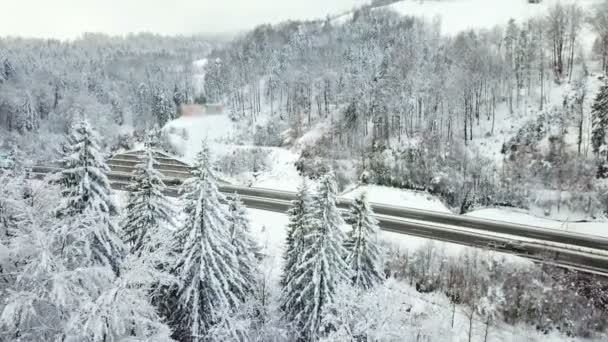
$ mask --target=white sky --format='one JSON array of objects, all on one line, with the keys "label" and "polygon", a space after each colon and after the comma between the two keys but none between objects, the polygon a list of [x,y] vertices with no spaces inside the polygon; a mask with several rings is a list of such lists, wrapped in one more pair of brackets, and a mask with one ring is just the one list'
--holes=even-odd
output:
[{"label": "white sky", "polygon": [[249,29],[261,23],[274,23],[289,19],[299,19],[322,18],[329,14],[336,14],[367,2],[370,0],[0,0],[0,36],[19,36],[67,39],[76,37],[85,32],[101,32],[111,34],[120,34],[145,31],[164,34],[215,33],[227,33]]}]

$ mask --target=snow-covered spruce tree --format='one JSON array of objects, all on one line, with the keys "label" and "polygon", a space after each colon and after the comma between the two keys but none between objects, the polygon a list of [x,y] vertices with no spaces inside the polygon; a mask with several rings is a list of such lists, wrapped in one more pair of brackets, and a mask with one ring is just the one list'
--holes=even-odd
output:
[{"label": "snow-covered spruce tree", "polygon": [[373,216],[373,211],[367,200],[366,194],[362,193],[354,202],[351,208],[349,216],[346,221],[352,228],[347,234],[347,238],[344,245],[347,251],[346,258],[346,263],[350,266],[353,285],[366,290],[371,288],[382,282],[384,278],[382,267],[382,258],[381,249],[378,238],[379,231],[378,222]]},{"label": "snow-covered spruce tree", "polygon": [[156,92],[152,98],[152,114],[156,117],[158,125],[162,128],[166,123],[174,119],[175,114],[175,110],[171,101],[167,96],[164,90],[160,89],[157,89]]},{"label": "snow-covered spruce tree", "polygon": [[231,243],[234,247],[239,267],[239,271],[245,283],[243,289],[246,297],[240,298],[244,301],[254,292],[257,282],[257,278],[259,273],[256,256],[259,252],[259,248],[256,242],[251,235],[251,226],[247,214],[246,209],[241,200],[239,195],[236,193],[228,197],[228,209],[229,213],[228,220]]},{"label": "snow-covered spruce tree", "polygon": [[111,218],[117,213],[116,207],[111,197],[111,187],[107,175],[110,170],[105,161],[98,143],[99,139],[97,134],[85,119],[75,121],[72,125],[66,142],[63,147],[63,156],[59,163],[63,169],[51,177],[50,182],[61,187],[62,199],[56,209],[56,213],[59,218],[77,217],[87,211],[95,213],[95,217],[102,221],[103,225],[96,225],[99,229],[95,230],[90,242],[92,246],[93,257],[100,264],[110,265],[114,271],[118,274],[120,261],[124,253],[124,247],[118,233],[118,229]]},{"label": "snow-covered spruce tree", "polygon": [[116,214],[116,207],[110,196],[111,189],[107,174],[110,170],[103,157],[98,135],[86,120],[82,119],[73,122],[63,147],[62,156],[59,163],[63,170],[51,177],[51,182],[61,186],[62,195],[65,199],[60,203],[57,209],[58,216],[70,215],[82,213],[87,208],[93,208],[98,211],[112,215]]},{"label": "snow-covered spruce tree", "polygon": [[[29,222],[29,218],[34,210],[28,205],[24,199],[24,182],[14,176],[12,170],[9,169],[5,170],[0,168],[0,298],[7,298],[16,281],[23,259],[20,255],[13,253],[13,241],[20,231],[25,229]],[[0,314],[3,310],[6,302],[0,300]]]},{"label": "snow-covered spruce tree", "polygon": [[313,213],[314,219],[310,230],[306,237],[306,246],[302,253],[297,266],[292,270],[293,274],[286,275],[287,282],[283,288],[283,296],[281,305],[284,310],[285,318],[292,323],[300,341],[316,341],[334,328],[330,325],[322,324],[324,316],[333,300],[338,285],[349,280],[350,274],[348,267],[344,261],[345,251],[343,247],[344,235],[340,229],[344,223],[336,204],[336,185],[331,171],[321,179],[318,192],[313,198]]},{"label": "snow-covered spruce tree", "polygon": [[[181,341],[204,341],[213,326],[226,323],[223,317],[227,311],[235,310],[246,295],[246,280],[242,277],[235,251],[231,241],[227,211],[221,203],[223,197],[218,191],[215,179],[209,168],[209,153],[207,145],[203,142],[202,150],[198,153],[193,176],[183,184],[184,194],[181,199],[184,204],[184,212],[186,219],[176,232],[174,244],[177,255],[175,274],[177,278],[177,307],[171,320],[175,331],[175,338]],[[240,338],[240,333],[235,326],[234,338]]]},{"label": "snow-covered spruce tree", "polygon": [[283,271],[280,285],[285,286],[289,280],[289,276],[295,274],[294,269],[298,264],[299,259],[302,255],[305,248],[306,238],[313,220],[312,212],[313,206],[309,186],[305,177],[303,179],[298,191],[296,198],[293,202],[291,207],[288,212],[289,220],[287,227],[287,234],[283,259],[284,259]]},{"label": "snow-covered spruce tree", "polygon": [[19,227],[27,217],[26,212],[27,208],[23,198],[24,190],[24,184],[20,181],[16,181],[10,170],[0,170],[0,245],[4,240],[5,244],[12,235],[13,237]]},{"label": "snow-covered spruce tree", "polygon": [[592,107],[592,136],[591,138],[593,150],[596,154],[600,155],[604,153],[608,159],[607,142],[606,138],[608,134],[608,85],[604,85],[598,94]]},{"label": "snow-covered spruce tree", "polygon": [[133,174],[132,183],[129,187],[130,192],[122,226],[125,241],[130,248],[131,253],[137,255],[153,252],[158,247],[151,244],[153,235],[161,234],[164,229],[163,225],[172,225],[177,214],[167,198],[163,193],[166,187],[162,180],[162,176],[160,172],[153,167],[159,163],[155,159],[150,144],[147,143],[141,163],[137,164]]},{"label": "snow-covered spruce tree", "polygon": [[105,223],[97,217],[101,214],[89,208],[79,215],[57,218],[53,215],[31,215],[31,224],[24,225],[12,240],[11,253],[22,258],[16,281],[5,298],[5,305],[0,316],[0,340],[39,341],[112,341],[135,340],[167,341],[170,337],[168,327],[161,322],[154,309],[148,304],[146,295],[140,287],[126,287],[124,274],[119,279],[108,265],[100,265],[94,257],[94,247],[90,242],[90,236],[103,229]]}]

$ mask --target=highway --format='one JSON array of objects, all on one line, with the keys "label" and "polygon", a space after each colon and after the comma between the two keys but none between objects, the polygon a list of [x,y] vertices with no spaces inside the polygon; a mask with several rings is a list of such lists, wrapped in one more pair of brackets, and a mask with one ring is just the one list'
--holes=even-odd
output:
[{"label": "highway", "polygon": [[[371,203],[382,230],[484,249],[493,250],[555,265],[592,273],[608,276],[608,239],[601,237],[567,232],[563,231],[457,215]],[[286,191],[238,186],[221,182],[217,185],[222,193],[238,193],[247,207],[255,209],[284,213],[290,208],[291,202],[295,197],[295,193]],[[125,190],[130,180],[130,174],[136,163],[134,155],[124,155],[107,162],[112,170],[108,176],[114,189]],[[178,196],[178,186],[189,173],[189,167],[180,162],[173,162],[166,158],[159,167],[165,178],[168,188],[166,192],[167,196]],[[58,171],[57,167],[49,166],[38,166],[33,169],[33,176],[42,177],[51,172]],[[338,197],[338,207],[346,210],[353,201]],[[126,160],[132,162],[127,165]]]}]

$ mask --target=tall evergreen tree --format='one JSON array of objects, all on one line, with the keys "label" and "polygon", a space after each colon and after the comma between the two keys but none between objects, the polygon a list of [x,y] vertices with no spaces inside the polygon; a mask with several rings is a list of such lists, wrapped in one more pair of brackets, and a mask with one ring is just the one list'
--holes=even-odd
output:
[{"label": "tall evergreen tree", "polygon": [[131,286],[127,283],[129,271],[123,273],[118,278],[109,265],[100,264],[95,257],[96,247],[91,241],[91,236],[95,236],[107,226],[98,216],[104,215],[89,208],[78,215],[58,217],[41,212],[29,216],[33,219],[22,225],[11,242],[13,253],[20,257],[15,282],[3,299],[4,306],[0,315],[0,340],[39,341],[124,341],[129,340],[170,341],[169,328],[163,323],[147,300],[147,293],[138,286]]},{"label": "tall evergreen tree", "polygon": [[[11,246],[14,239],[29,223],[29,217],[32,213],[31,207],[26,204],[24,198],[24,182],[19,180],[11,171],[0,168],[0,298],[7,298],[10,288],[15,284],[22,259],[19,255],[11,252]],[[0,303],[0,311],[1,313],[6,303]]]},{"label": "tall evergreen tree", "polygon": [[283,257],[284,261],[281,283],[283,287],[290,281],[289,276],[295,274],[294,270],[299,263],[299,259],[302,255],[306,247],[306,238],[313,220],[312,211],[313,207],[312,200],[308,183],[304,177],[299,188],[295,199],[292,203],[292,207],[288,210],[289,221],[287,228],[287,232],[286,243]]},{"label": "tall evergreen tree", "polygon": [[382,271],[382,258],[378,238],[379,229],[377,220],[373,216],[373,211],[367,200],[367,194],[363,193],[353,202],[347,222],[352,228],[347,234],[347,238],[345,242],[345,247],[347,251],[346,258],[346,263],[349,265],[352,272],[352,279],[355,286],[366,290],[371,288],[380,283],[384,278]]},{"label": "tall evergreen tree", "polygon": [[[224,198],[218,191],[215,179],[209,168],[209,152],[205,142],[201,150],[198,154],[192,178],[184,182],[184,194],[182,198],[186,219],[175,235],[175,249],[178,254],[176,266],[177,288],[177,310],[172,320],[176,331],[175,337],[181,341],[203,341],[213,326],[226,323],[223,313],[234,310],[242,301],[245,296],[246,281],[241,275],[234,247],[231,242],[227,213],[221,202]],[[235,330],[235,337],[239,336]]]},{"label": "tall evergreen tree", "polygon": [[124,246],[119,237],[118,229],[111,218],[117,213],[116,207],[111,197],[111,189],[107,174],[110,170],[105,161],[100,148],[97,134],[86,120],[77,120],[71,127],[67,140],[63,148],[63,156],[60,162],[62,170],[52,176],[51,183],[58,184],[61,188],[62,199],[56,209],[57,216],[63,218],[75,218],[87,212],[97,219],[102,221],[93,232],[90,242],[92,246],[93,253],[92,257],[100,264],[110,265],[118,274],[120,260],[124,253]]},{"label": "tall evergreen tree", "polygon": [[285,318],[292,323],[297,331],[299,340],[314,341],[333,329],[330,325],[323,325],[322,321],[328,306],[332,303],[338,285],[348,280],[350,276],[348,267],[344,261],[345,251],[343,247],[344,235],[340,229],[344,222],[336,205],[336,186],[333,176],[330,172],[321,179],[318,192],[313,198],[314,207],[312,227],[306,238],[306,247],[302,254],[298,264],[293,271],[293,275],[286,275],[287,282],[283,289],[282,307],[284,310]]},{"label": "tall evergreen tree", "polygon": [[[229,213],[228,220],[231,243],[234,247],[241,275],[245,283],[243,287],[245,296],[250,295],[254,292],[257,281],[258,272],[256,254],[259,250],[258,245],[251,235],[251,225],[247,215],[246,210],[239,196],[235,193],[228,198],[228,209]],[[242,300],[245,301],[247,298],[243,296]]]},{"label": "tall evergreen tree", "polygon": [[152,244],[152,236],[157,235],[161,233],[162,225],[169,224],[173,224],[176,213],[169,201],[163,193],[166,189],[166,186],[162,180],[162,176],[160,172],[153,167],[159,164],[154,157],[154,153],[149,143],[147,143],[141,163],[137,165],[133,175],[133,182],[129,187],[129,197],[126,209],[125,218],[122,225],[125,241],[130,247],[131,254],[140,254],[144,251],[151,252],[157,248]]},{"label": "tall evergreen tree", "polygon": [[[605,150],[607,143],[606,137],[608,132],[608,84],[603,86],[598,94],[592,107],[592,138],[591,136],[593,151],[599,155],[602,151],[602,146]],[[608,151],[603,151],[608,158]]]},{"label": "tall evergreen tree", "polygon": [[153,97],[152,110],[154,116],[155,116],[160,127],[162,127],[168,122],[175,118],[175,112],[173,103],[168,97],[163,90],[157,90]]}]

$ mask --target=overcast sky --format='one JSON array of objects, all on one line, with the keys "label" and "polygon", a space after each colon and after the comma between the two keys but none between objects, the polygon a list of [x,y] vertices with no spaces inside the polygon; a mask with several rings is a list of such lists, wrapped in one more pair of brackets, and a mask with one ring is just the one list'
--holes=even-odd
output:
[{"label": "overcast sky", "polygon": [[102,32],[110,34],[120,34],[145,31],[166,34],[213,33],[227,33],[245,30],[262,23],[274,23],[288,19],[304,19],[324,17],[328,14],[339,13],[369,1],[367,0],[3,0],[0,9],[0,36],[20,36],[68,39],[76,37],[85,32]]}]

